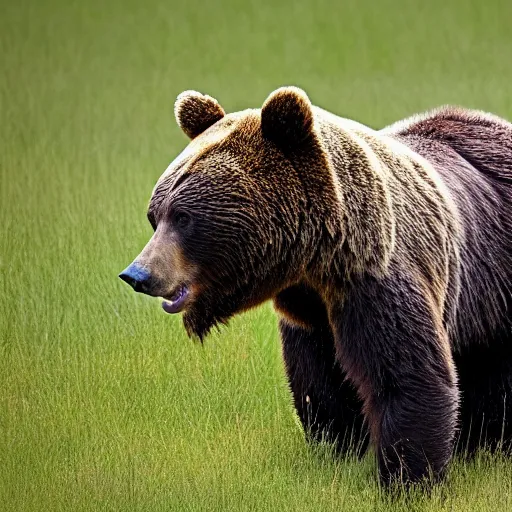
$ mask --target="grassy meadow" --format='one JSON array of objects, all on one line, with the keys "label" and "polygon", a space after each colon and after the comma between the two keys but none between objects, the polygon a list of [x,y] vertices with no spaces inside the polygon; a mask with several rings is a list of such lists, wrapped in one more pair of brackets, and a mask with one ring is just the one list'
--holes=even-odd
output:
[{"label": "grassy meadow", "polygon": [[237,318],[201,345],[186,338],[179,318],[163,314],[158,301],[134,293],[116,277],[144,245],[151,233],[145,210],[155,180],[187,143],[171,115],[174,99],[183,89],[196,89],[218,98],[227,111],[259,106],[273,89],[289,83],[303,87],[317,105],[376,127],[439,104],[456,103],[487,110],[512,119],[512,3],[505,0],[435,0],[428,2],[380,0],[310,1],[160,0],[134,1],[0,0],[0,511],[48,511],[345,510],[512,511],[512,461],[482,453],[473,463],[454,462],[446,482],[427,495],[418,492],[391,498],[378,488],[374,459],[333,460],[327,446],[307,447],[292,406],[282,364],[275,316],[269,304]]}]

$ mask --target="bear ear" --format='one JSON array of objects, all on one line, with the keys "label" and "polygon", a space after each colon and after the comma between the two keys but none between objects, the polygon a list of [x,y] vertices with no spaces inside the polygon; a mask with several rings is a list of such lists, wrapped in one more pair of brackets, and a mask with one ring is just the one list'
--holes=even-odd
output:
[{"label": "bear ear", "polygon": [[174,108],[175,117],[178,124],[187,136],[192,139],[196,137],[225,116],[224,110],[214,98],[202,94],[198,92],[189,90],[183,92],[177,97]]},{"label": "bear ear", "polygon": [[313,134],[313,114],[311,102],[304,91],[296,87],[282,87],[271,93],[264,103],[261,112],[261,125],[264,138],[271,140],[280,146],[292,147],[299,144]]}]

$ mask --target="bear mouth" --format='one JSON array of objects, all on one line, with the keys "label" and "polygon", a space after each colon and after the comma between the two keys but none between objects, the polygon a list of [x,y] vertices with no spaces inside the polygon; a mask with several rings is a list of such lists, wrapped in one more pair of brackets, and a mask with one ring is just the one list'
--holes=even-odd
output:
[{"label": "bear mouth", "polygon": [[189,290],[186,285],[182,284],[168,297],[164,297],[164,300],[162,304],[162,308],[166,313],[173,314],[181,312],[184,308],[186,304],[189,294]]}]

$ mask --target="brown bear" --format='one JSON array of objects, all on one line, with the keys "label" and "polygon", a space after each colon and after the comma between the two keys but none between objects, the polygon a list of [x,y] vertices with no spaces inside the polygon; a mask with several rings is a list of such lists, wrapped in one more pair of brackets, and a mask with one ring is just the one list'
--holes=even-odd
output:
[{"label": "brown bear", "polygon": [[512,124],[490,114],[448,106],[377,131],[313,106],[302,90],[286,86],[272,93],[261,107],[227,115],[215,99],[190,90],[179,95],[175,108],[177,122],[192,141],[161,176],[153,191],[147,215],[155,233],[137,259],[120,276],[138,291],[165,299],[163,309],[172,314],[183,310],[186,331],[202,339],[214,325],[225,322],[233,315],[272,299],[278,313],[286,370],[298,414],[309,436],[333,441],[341,453],[353,446],[364,451],[369,440],[376,449],[382,482],[413,482],[441,475],[456,445],[469,453],[478,447],[509,448],[512,442]]}]

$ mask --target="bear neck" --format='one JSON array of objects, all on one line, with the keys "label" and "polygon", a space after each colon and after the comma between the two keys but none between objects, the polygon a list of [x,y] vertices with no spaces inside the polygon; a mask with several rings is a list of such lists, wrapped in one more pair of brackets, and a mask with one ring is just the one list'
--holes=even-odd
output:
[{"label": "bear neck", "polygon": [[354,129],[363,125],[339,118],[315,107],[315,140],[311,146],[296,154],[292,163],[301,176],[307,198],[307,218],[303,240],[303,254],[307,254],[306,271],[302,280],[315,288],[324,290],[330,285],[337,286],[355,273],[360,274],[366,272],[381,277],[386,271],[394,247],[395,227],[391,196],[388,185],[388,171],[362,137],[357,134]]}]

